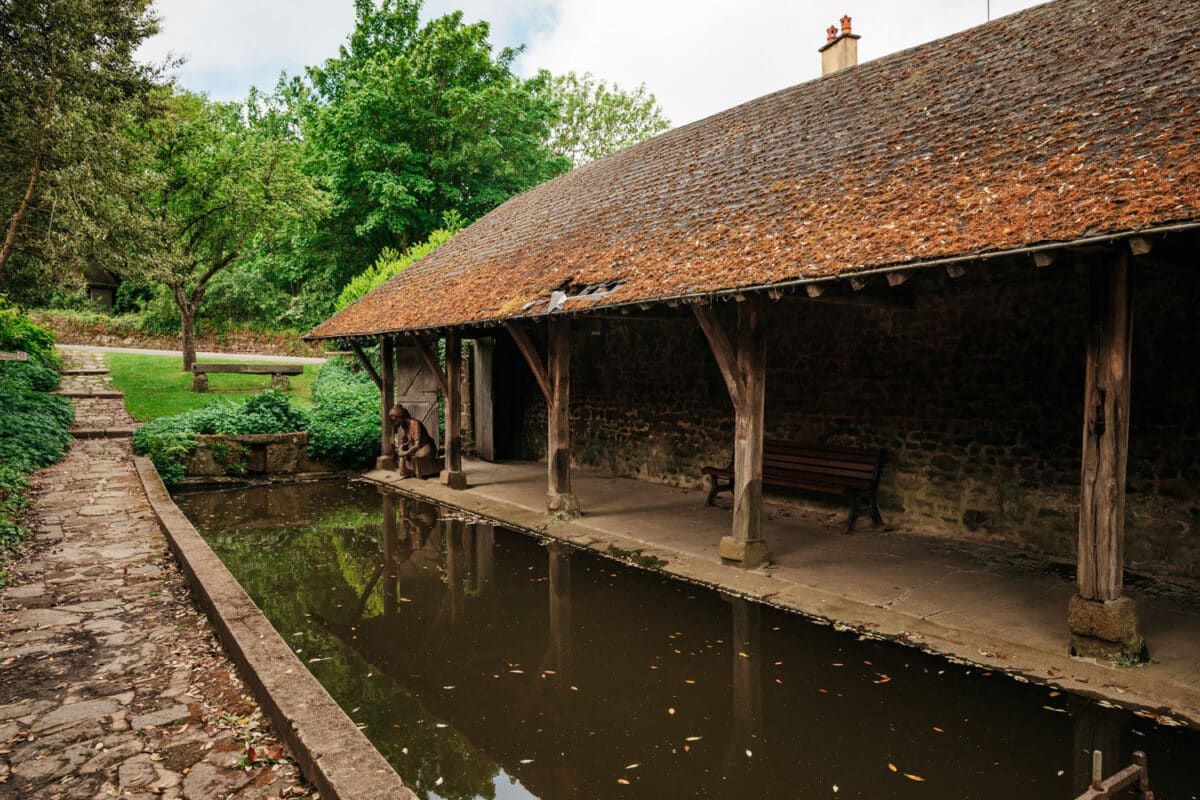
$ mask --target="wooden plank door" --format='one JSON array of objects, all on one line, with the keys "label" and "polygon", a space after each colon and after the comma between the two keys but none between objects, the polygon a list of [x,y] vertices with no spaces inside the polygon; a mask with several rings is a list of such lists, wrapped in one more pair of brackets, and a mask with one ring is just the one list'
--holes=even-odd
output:
[{"label": "wooden plank door", "polygon": [[423,422],[436,444],[440,444],[441,436],[439,421],[439,388],[437,380],[429,371],[425,365],[418,348],[414,346],[397,345],[395,349],[396,375],[396,402],[405,406],[412,416]]}]

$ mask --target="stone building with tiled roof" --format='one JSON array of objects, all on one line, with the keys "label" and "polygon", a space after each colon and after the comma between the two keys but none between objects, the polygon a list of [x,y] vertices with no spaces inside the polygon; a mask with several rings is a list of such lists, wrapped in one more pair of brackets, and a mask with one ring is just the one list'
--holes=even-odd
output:
[{"label": "stone building with tiled roof", "polygon": [[[722,555],[752,567],[767,558],[760,508],[764,436],[879,448],[888,454],[879,499],[885,519],[933,534],[992,539],[1076,559],[1080,592],[1071,614],[1081,648],[1129,615],[1122,589],[1122,565],[1200,577],[1200,391],[1196,378],[1197,232],[1200,216],[1200,3],[1057,0],[949,37],[759,98],[583,167],[509,200],[417,264],[312,330],[308,338],[384,344],[388,387],[395,345],[414,344],[432,370],[429,339],[475,339],[531,368],[503,379],[509,456],[547,458],[550,508],[571,512],[570,464],[681,484],[697,483],[700,469],[735,451],[734,515]],[[453,355],[438,379],[447,396],[447,473],[460,476],[455,376],[462,366]],[[1138,634],[1126,625],[1117,646],[1136,649]],[[833,54],[854,40],[848,29],[829,43]]]}]

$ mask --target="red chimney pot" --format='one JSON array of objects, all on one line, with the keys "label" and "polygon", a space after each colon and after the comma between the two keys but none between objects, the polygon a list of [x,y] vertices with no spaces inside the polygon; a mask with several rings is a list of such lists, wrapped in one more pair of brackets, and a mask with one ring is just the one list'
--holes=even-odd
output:
[{"label": "red chimney pot", "polygon": [[838,31],[837,27],[831,25],[827,30],[827,42],[832,42],[837,38]]},{"label": "red chimney pot", "polygon": [[849,15],[845,15],[840,19],[841,27],[841,34],[846,35],[851,34],[851,18]]}]

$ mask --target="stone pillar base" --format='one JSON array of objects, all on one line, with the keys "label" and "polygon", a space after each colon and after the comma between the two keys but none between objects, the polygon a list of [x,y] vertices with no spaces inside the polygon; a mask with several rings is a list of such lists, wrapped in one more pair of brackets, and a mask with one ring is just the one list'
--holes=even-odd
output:
[{"label": "stone pillar base", "polygon": [[572,492],[563,494],[547,494],[547,509],[554,517],[560,520],[574,519],[580,517],[582,513],[578,499]]},{"label": "stone pillar base", "polygon": [[1075,594],[1069,602],[1068,621],[1071,636],[1070,656],[1095,659],[1118,664],[1132,665],[1148,662],[1148,652],[1143,638],[1140,634],[1136,605],[1133,599],[1127,596],[1108,601],[1092,601]]},{"label": "stone pillar base", "polygon": [[378,456],[375,463],[375,470],[390,470],[395,471],[398,467],[395,456]]},{"label": "stone pillar base", "polygon": [[722,559],[739,562],[738,566],[748,569],[753,569],[769,563],[768,547],[764,539],[742,539],[729,536],[721,538],[719,545],[719,554]]},{"label": "stone pillar base", "polygon": [[193,373],[192,390],[194,392],[207,392],[209,387],[209,382],[208,375],[204,373]]},{"label": "stone pillar base", "polygon": [[467,488],[467,481],[464,472],[459,471],[441,470],[439,477],[440,483],[452,489],[461,490]]}]

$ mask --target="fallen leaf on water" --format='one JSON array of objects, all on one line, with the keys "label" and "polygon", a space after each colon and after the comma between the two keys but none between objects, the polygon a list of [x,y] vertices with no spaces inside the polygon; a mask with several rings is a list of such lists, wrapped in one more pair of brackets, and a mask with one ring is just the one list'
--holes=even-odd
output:
[{"label": "fallen leaf on water", "polygon": [[1052,691],[1049,693],[1049,697],[1057,697],[1061,695],[1061,692],[1056,691]]},{"label": "fallen leaf on water", "polygon": [[940,733],[944,733],[943,729],[937,726],[933,726],[933,730],[936,732]]},{"label": "fallen leaf on water", "polygon": [[774,664],[776,666],[781,666],[784,662],[781,660],[777,661],[775,661]]},{"label": "fallen leaf on water", "polygon": [[839,792],[839,787],[837,784],[833,784],[832,787],[832,791],[835,793]]},{"label": "fallen leaf on water", "polygon": [[776,678],[774,682],[781,685],[783,683],[782,679],[778,678]]},{"label": "fallen leaf on water", "polygon": [[518,762],[521,764],[530,764],[534,762],[534,759],[522,759]]},{"label": "fallen leaf on water", "polygon": [[515,669],[513,669],[508,671],[512,674],[524,674],[524,670]]},{"label": "fallen leaf on water", "polygon": [[887,765],[888,769],[893,773],[898,772],[898,768],[893,764],[889,762]]},{"label": "fallen leaf on water", "polygon": [[616,783],[623,785],[629,785],[630,781],[624,778],[618,778]]},{"label": "fallen leaf on water", "polygon": [[703,738],[700,736],[690,736],[685,738],[685,741],[689,742],[693,742],[701,740]]},{"label": "fallen leaf on water", "polygon": [[439,777],[435,782],[434,786],[440,786],[444,781],[443,777]]},{"label": "fallen leaf on water", "polygon": [[447,685],[442,687],[445,690],[452,690],[456,688],[455,685]]},{"label": "fallen leaf on water", "polygon": [[917,782],[925,782],[925,779],[921,776],[909,773],[905,773],[904,776],[910,780]]},{"label": "fallen leaf on water", "polygon": [[1058,708],[1046,705],[1043,705],[1043,709],[1054,712],[1059,713],[1069,713],[1064,709]]},{"label": "fallen leaf on water", "polygon": [[444,723],[435,723],[435,727],[440,729],[448,727],[448,724]]},{"label": "fallen leaf on water", "polygon": [[752,752],[749,748],[745,750],[745,755],[748,757],[752,757]]},{"label": "fallen leaf on water", "polygon": [[745,652],[739,651],[738,655],[743,658],[749,658],[750,656]]},{"label": "fallen leaf on water", "polygon": [[625,767],[626,770],[636,769],[640,766],[640,762],[636,762],[631,764],[630,764]]},{"label": "fallen leaf on water", "polygon": [[673,707],[667,709],[667,713],[670,715],[675,715],[676,711]]},{"label": "fallen leaf on water", "polygon": [[827,693],[827,690],[823,688],[819,688],[817,691],[820,693]]},{"label": "fallen leaf on water", "polygon": [[685,679],[685,683],[690,685],[694,685],[696,683],[695,680],[689,679]]}]

